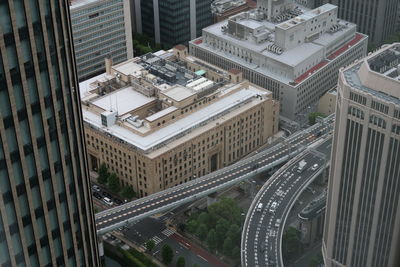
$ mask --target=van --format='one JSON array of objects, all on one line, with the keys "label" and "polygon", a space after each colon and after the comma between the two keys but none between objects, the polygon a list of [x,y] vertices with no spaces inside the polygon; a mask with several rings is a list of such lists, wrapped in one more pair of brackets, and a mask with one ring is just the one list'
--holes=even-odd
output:
[{"label": "van", "polygon": [[261,212],[262,211],[263,205],[262,203],[258,203],[256,210],[257,212]]},{"label": "van", "polygon": [[113,205],[113,201],[109,198],[108,197],[104,197],[103,200],[107,205],[112,206]]}]

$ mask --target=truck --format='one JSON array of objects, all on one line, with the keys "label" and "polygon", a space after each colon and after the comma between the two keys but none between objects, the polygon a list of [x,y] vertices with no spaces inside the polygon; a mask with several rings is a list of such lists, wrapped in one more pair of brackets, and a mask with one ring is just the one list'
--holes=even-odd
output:
[{"label": "truck", "polygon": [[301,160],[298,165],[297,171],[298,173],[302,173],[304,171],[307,164],[308,163],[304,160]]}]

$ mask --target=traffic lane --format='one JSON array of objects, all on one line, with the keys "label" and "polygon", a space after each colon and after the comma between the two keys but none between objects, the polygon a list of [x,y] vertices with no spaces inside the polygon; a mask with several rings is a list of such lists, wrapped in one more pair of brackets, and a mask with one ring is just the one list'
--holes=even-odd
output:
[{"label": "traffic lane", "polygon": [[[265,220],[261,220],[262,214],[252,216],[254,221],[259,221],[259,224],[267,225],[269,226],[261,228],[259,227],[255,228],[249,234],[256,237],[252,238],[248,238],[255,241],[254,249],[260,252],[259,263],[264,261],[267,266],[269,261],[276,262],[279,253],[273,253],[279,251],[277,247],[277,238],[270,240],[270,233],[279,238],[280,232],[284,229],[281,227],[275,229],[275,223],[278,218],[283,221],[284,212],[286,207],[290,202],[290,190],[294,191],[298,188],[294,185],[302,181],[297,177],[301,177],[301,174],[290,176],[290,179],[283,182],[279,179],[282,175],[275,178],[275,186],[268,187],[269,193],[267,191],[259,202],[267,204],[264,208],[264,210],[268,208],[268,204],[272,201],[277,201],[278,205],[274,214],[266,213]],[[306,177],[310,177],[318,170],[312,171],[309,167],[316,163],[323,163],[321,158],[310,153],[303,157],[307,162],[308,168],[302,173]],[[280,201],[275,193],[278,188],[287,192]],[[289,169],[297,166],[300,160],[289,166]],[[253,255],[254,251],[248,254]],[[256,231],[260,231],[257,236]],[[251,260],[249,265],[252,266]],[[260,238],[264,236],[266,239]],[[257,241],[261,242],[259,245]],[[262,252],[267,251],[266,254]],[[252,249],[252,246],[248,247]]]},{"label": "traffic lane", "polygon": [[[133,207],[126,208],[115,212],[109,215],[104,216],[99,220],[98,225],[103,228],[116,224],[114,223],[121,222],[127,219],[123,217],[130,217],[135,216],[132,212],[139,212],[141,213],[146,212],[145,208],[151,210],[156,203],[154,202],[146,206],[144,202],[140,208],[140,204],[137,204],[135,210],[132,210]],[[312,134],[305,134],[307,137],[298,143],[299,145],[303,142],[307,143],[308,141],[312,141]],[[260,162],[265,162],[265,164],[268,164],[267,160],[271,160],[271,163],[275,157],[275,154],[267,158],[261,158]],[[176,198],[169,202],[172,203],[178,200],[176,195],[175,197],[172,196],[167,199]],[[191,188],[192,190],[186,193],[187,194],[191,194],[196,193],[194,188]],[[211,186],[217,186],[218,184],[212,181],[210,183],[215,183]],[[186,192],[182,192],[178,195],[185,195],[185,193]],[[161,206],[168,204],[168,202],[164,202]],[[208,186],[203,184],[200,188]],[[232,175],[228,175],[224,178],[228,178]],[[223,177],[219,177],[221,181],[222,180],[224,180]],[[268,156],[271,154],[269,153],[263,156]],[[255,161],[251,161],[249,164],[253,163]],[[229,168],[226,172],[230,172]],[[216,179],[218,177],[210,177]],[[301,136],[297,137],[301,139]],[[246,173],[242,173],[243,176]],[[183,199],[183,197],[179,199]],[[222,181],[221,184],[224,182]],[[106,217],[108,216],[111,218]],[[166,200],[162,201],[163,202]]]},{"label": "traffic lane", "polygon": [[[102,217],[97,219],[97,225],[102,227],[100,229],[107,227],[107,226],[115,224],[115,220],[124,221],[124,217],[132,217],[136,215],[133,213],[143,213],[149,210],[164,206],[172,203],[178,200],[183,199],[187,197],[191,197],[195,194],[199,193],[205,190],[222,184],[229,180],[235,179],[250,172],[255,170],[251,167],[256,163],[252,160],[251,162],[243,164],[239,166],[235,169],[231,171],[229,170],[214,177],[209,178],[207,181],[201,183],[201,185],[196,188],[197,185],[191,185],[186,188],[179,190],[180,192],[173,191],[152,200],[152,203],[148,204],[148,201],[143,203],[139,203],[131,207],[119,210],[111,214]],[[270,157],[258,160],[257,164],[267,164],[272,163],[275,159],[275,155]],[[285,154],[282,150],[281,154]]]}]

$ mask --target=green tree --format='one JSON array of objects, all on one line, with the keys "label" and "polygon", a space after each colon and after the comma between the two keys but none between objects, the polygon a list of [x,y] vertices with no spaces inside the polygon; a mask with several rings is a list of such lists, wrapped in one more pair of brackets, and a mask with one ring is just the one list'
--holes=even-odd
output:
[{"label": "green tree", "polygon": [[168,265],[172,262],[174,255],[172,248],[168,245],[167,244],[162,247],[162,262],[167,265]]},{"label": "green tree", "polygon": [[210,250],[213,251],[217,248],[217,244],[216,233],[214,229],[211,229],[208,233],[206,241],[207,241],[207,244]]},{"label": "green tree", "polygon": [[195,219],[191,219],[187,224],[186,229],[189,231],[187,232],[194,233],[195,233],[198,226],[198,224],[196,220]]},{"label": "green tree", "polygon": [[298,231],[294,228],[293,227],[289,227],[283,236],[282,245],[283,253],[288,259],[292,259],[296,257],[301,251],[301,246],[302,246],[300,242],[299,235]]},{"label": "green tree", "polygon": [[240,242],[240,229],[238,225],[234,224],[230,226],[228,232],[227,230],[226,236],[231,238],[232,242],[235,244]]},{"label": "green tree", "polygon": [[136,194],[132,188],[131,186],[124,186],[122,190],[122,196],[127,199],[130,200],[136,196]]},{"label": "green tree", "polygon": [[98,172],[98,176],[97,181],[99,184],[107,184],[109,176],[108,170],[106,164],[104,163],[102,163],[99,168]]},{"label": "green tree", "polygon": [[217,224],[215,228],[216,234],[217,247],[220,248],[222,248],[225,238],[226,232],[228,231],[229,227],[229,222],[226,220],[222,218],[223,219],[218,220]]},{"label": "green tree", "polygon": [[233,259],[240,259],[240,248],[237,246],[236,246],[232,249],[232,253],[231,255]]},{"label": "green tree", "polygon": [[308,117],[309,123],[310,125],[314,125],[316,122],[316,118],[318,117],[322,117],[322,118],[326,117],[326,115],[322,113],[318,112],[311,112]]},{"label": "green tree", "polygon": [[208,225],[209,221],[209,216],[207,212],[203,212],[198,216],[197,221],[199,224],[203,224]]},{"label": "green tree", "polygon": [[228,256],[231,256],[233,247],[233,245],[232,241],[230,237],[228,237],[224,240],[223,247],[223,253]]},{"label": "green tree", "polygon": [[196,264],[195,264],[191,267],[200,267]]},{"label": "green tree", "polygon": [[109,176],[108,181],[108,187],[112,192],[117,193],[120,191],[120,187],[119,180],[116,174],[114,173],[113,173]]},{"label": "green tree", "polygon": [[181,256],[181,257],[178,258],[176,265],[176,267],[185,267],[185,258]]},{"label": "green tree", "polygon": [[204,241],[206,239],[208,230],[206,225],[204,224],[200,224],[196,232],[197,237],[202,241]]},{"label": "green tree", "polygon": [[145,245],[148,251],[151,252],[155,246],[155,241],[151,239],[147,241]]}]

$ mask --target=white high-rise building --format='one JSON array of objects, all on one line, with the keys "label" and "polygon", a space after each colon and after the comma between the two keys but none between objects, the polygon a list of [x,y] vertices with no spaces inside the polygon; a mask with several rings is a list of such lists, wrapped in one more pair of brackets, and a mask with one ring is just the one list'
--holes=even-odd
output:
[{"label": "white high-rise building", "polygon": [[337,6],[327,4],[312,10],[305,10],[289,0],[283,0],[273,1],[263,0],[257,2],[257,9],[241,13],[221,22],[205,28],[201,37],[193,40],[189,44],[190,54],[225,69],[237,68],[241,70],[246,79],[273,92],[274,98],[279,100],[281,104],[281,115],[291,119],[295,119],[301,116],[327,91],[336,85],[339,68],[348,65],[356,59],[365,56],[367,49],[367,36],[356,32],[356,25],[337,18]]},{"label": "white high-rise building", "polygon": [[400,42],[386,47],[341,71],[339,77],[335,129],[332,150],[332,160],[328,191],[328,197],[323,244],[323,253],[327,267],[371,267],[375,266],[384,267],[400,266],[400,161]]},{"label": "white high-rise building", "polygon": [[108,56],[112,57],[114,63],[119,63],[127,60],[133,57],[131,10],[131,4],[129,0],[72,0],[70,3],[70,9],[76,62],[79,79],[81,81],[102,73],[105,71],[104,58]]}]

